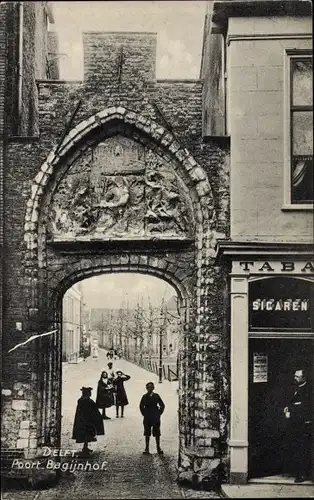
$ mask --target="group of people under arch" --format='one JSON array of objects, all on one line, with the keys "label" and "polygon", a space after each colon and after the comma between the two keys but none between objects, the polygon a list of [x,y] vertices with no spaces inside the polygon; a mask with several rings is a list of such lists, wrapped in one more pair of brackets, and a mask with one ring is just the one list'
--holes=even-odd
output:
[{"label": "group of people under arch", "polygon": [[[72,438],[78,443],[83,443],[83,447],[81,455],[87,457],[93,451],[88,448],[88,443],[97,441],[96,435],[105,435],[104,420],[110,420],[106,413],[107,409],[115,405],[116,409],[116,417],[124,418],[124,408],[129,402],[124,385],[131,377],[119,370],[114,374],[113,367],[113,362],[108,362],[108,371],[102,370],[97,387],[96,403],[91,398],[92,387],[81,387],[82,395],[78,401],[74,421]],[[149,456],[149,443],[151,434],[155,437],[157,450],[157,454],[163,454],[160,444],[160,418],[164,411],[165,407],[164,403],[159,395],[154,392],[154,384],[149,381],[146,385],[147,392],[142,397],[139,404],[139,409],[143,417],[143,421],[145,441],[145,447],[144,454]]]},{"label": "group of people under arch", "polygon": [[124,385],[124,382],[130,379],[129,375],[125,374],[120,370],[114,373],[113,368],[113,362],[108,362],[108,371],[105,370],[101,372],[100,378],[98,382],[97,389],[96,404],[102,411],[102,417],[106,420],[111,418],[106,413],[107,409],[113,406],[116,406],[116,418],[124,418],[124,408],[128,403],[128,399]]}]

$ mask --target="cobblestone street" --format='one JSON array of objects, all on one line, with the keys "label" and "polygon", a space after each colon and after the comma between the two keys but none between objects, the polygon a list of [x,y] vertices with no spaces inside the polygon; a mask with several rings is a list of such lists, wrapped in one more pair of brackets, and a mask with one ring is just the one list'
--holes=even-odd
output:
[{"label": "cobblestone street", "polygon": [[[116,360],[114,364],[114,370],[120,369],[131,377],[130,381],[124,383],[130,404],[125,409],[125,415],[123,419],[115,417],[115,407],[110,408],[107,413],[111,420],[105,420],[105,436],[99,436],[97,443],[90,443],[89,447],[95,451],[88,460],[89,464],[107,462],[104,470],[63,472],[57,487],[37,492],[4,493],[3,499],[26,500],[35,500],[104,499],[123,499],[210,498],[219,498],[216,494],[209,492],[199,492],[179,487],[175,480],[175,469],[177,461],[178,441],[177,416],[178,407],[177,382],[164,381],[159,385],[157,376],[125,360]],[[80,450],[81,446],[71,439],[72,429],[77,400],[81,394],[80,389],[83,385],[93,387],[92,399],[96,399],[97,384],[101,371],[107,368],[107,359],[104,351],[100,350],[99,358],[95,360],[90,357],[78,364],[64,364],[63,368],[62,421],[62,449]],[[161,436],[161,445],[164,452],[163,456],[156,455],[155,440],[151,439],[151,456],[143,456],[144,442],[142,419],[139,409],[139,402],[148,381],[155,382],[155,391],[159,393],[166,405],[165,413],[162,418]],[[63,460],[74,461],[78,459],[67,458]]]}]

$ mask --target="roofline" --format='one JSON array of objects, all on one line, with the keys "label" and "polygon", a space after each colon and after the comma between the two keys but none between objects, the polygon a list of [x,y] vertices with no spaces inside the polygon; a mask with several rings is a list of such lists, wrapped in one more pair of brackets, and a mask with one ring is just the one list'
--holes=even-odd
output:
[{"label": "roofline", "polygon": [[207,6],[204,21],[204,28],[200,69],[200,78],[202,78],[204,61],[205,45],[207,43],[207,37],[217,34],[221,34],[225,35],[227,31],[229,17],[242,17],[283,16],[312,16],[312,4],[311,0],[207,0]]},{"label": "roofline", "polygon": [[229,17],[247,17],[278,16],[312,16],[312,4],[311,0],[214,0],[212,4],[212,22],[219,25],[226,26]]},{"label": "roofline", "polygon": [[137,31],[106,31],[100,30],[98,31],[83,31],[82,34],[89,34],[101,35],[99,34],[108,35],[148,35],[155,36],[159,33],[155,32]]},{"label": "roofline", "polygon": [[309,243],[289,243],[281,242],[277,243],[271,242],[245,242],[221,240],[217,242],[216,251],[216,262],[218,263],[222,260],[226,260],[234,258],[243,257],[254,256],[258,257],[263,256],[281,258],[291,256],[295,258],[308,258],[313,259],[314,255],[314,245]]},{"label": "roofline", "polygon": [[207,39],[208,34],[210,33],[210,29],[207,28],[210,26],[210,15],[207,11],[208,11],[208,6],[207,4],[207,9],[206,13],[205,13],[203,29],[202,49],[201,58],[199,78],[202,79],[203,77],[203,70],[204,60],[205,50],[205,46]]}]

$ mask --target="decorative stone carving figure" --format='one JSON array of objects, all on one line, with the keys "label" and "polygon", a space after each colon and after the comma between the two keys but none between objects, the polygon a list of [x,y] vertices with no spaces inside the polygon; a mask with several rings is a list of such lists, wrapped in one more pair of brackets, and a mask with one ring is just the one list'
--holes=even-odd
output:
[{"label": "decorative stone carving figure", "polygon": [[152,151],[124,137],[116,136],[104,141],[87,155],[82,157],[71,166],[59,183],[53,195],[50,210],[50,231],[53,238],[69,240],[79,237],[93,239],[119,238],[184,237],[189,235],[193,222],[192,204],[187,189],[171,164]]}]

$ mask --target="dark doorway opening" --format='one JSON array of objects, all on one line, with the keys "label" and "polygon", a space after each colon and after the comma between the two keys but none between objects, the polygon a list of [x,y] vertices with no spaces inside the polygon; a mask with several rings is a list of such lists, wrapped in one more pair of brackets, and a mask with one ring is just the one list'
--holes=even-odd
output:
[{"label": "dark doorway opening", "polygon": [[[313,392],[313,365],[314,341],[306,339],[290,339],[257,338],[249,340],[249,473],[250,478],[280,475],[294,475],[293,448],[291,422],[285,417],[284,408],[288,405],[295,390],[294,381],[294,374],[296,370],[305,369],[308,375],[308,381]],[[313,452],[312,454],[312,469],[313,467]],[[313,442],[313,432],[311,438]]]}]

